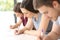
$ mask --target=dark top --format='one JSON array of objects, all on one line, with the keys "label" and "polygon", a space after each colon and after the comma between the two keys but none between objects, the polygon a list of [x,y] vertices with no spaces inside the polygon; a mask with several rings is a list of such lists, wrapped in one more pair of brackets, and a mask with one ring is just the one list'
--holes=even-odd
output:
[{"label": "dark top", "polygon": [[50,19],[48,26],[46,33],[46,34],[50,32],[52,28],[53,23]]},{"label": "dark top", "polygon": [[23,15],[21,18],[23,23],[23,27],[24,26],[27,24],[28,18],[26,16],[25,19]]}]

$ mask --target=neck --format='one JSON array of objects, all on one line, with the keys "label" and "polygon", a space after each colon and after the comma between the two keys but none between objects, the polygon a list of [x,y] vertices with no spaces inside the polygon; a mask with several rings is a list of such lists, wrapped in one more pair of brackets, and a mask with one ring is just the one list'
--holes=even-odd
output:
[{"label": "neck", "polygon": [[38,20],[38,13],[36,14],[34,14],[35,19]]}]

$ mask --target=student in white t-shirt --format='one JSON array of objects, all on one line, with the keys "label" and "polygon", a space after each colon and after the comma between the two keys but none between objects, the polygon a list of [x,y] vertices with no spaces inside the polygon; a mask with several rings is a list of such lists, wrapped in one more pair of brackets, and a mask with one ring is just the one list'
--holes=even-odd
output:
[{"label": "student in white t-shirt", "polygon": [[53,26],[51,31],[48,35],[43,38],[43,40],[57,40],[60,36],[60,0],[33,0],[33,5],[36,10],[39,10],[39,12],[45,15],[45,16],[50,18],[53,22]]}]

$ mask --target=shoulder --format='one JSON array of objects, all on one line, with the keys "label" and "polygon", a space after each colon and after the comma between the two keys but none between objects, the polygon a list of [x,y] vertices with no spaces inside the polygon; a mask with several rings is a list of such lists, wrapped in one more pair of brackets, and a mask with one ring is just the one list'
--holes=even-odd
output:
[{"label": "shoulder", "polygon": [[55,22],[54,20],[54,22],[55,24],[60,25],[60,15]]},{"label": "shoulder", "polygon": [[59,26],[60,24],[60,15],[58,18]]}]

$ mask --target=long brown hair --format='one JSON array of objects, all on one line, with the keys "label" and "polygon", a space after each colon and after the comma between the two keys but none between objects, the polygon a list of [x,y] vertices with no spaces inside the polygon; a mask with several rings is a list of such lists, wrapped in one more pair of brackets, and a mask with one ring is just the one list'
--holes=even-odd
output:
[{"label": "long brown hair", "polygon": [[38,13],[39,11],[34,9],[33,4],[33,0],[23,0],[21,6],[21,8],[24,8],[34,13]]},{"label": "long brown hair", "polygon": [[14,12],[22,13],[21,9],[20,8],[21,3],[20,2],[16,4],[13,9]]}]

